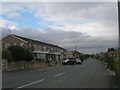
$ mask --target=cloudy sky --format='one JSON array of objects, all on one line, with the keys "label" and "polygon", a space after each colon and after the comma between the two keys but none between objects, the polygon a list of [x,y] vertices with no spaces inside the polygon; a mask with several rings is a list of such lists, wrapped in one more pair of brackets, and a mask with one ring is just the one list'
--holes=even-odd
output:
[{"label": "cloudy sky", "polygon": [[2,2],[0,5],[2,5],[3,6],[0,8],[0,12],[2,8],[2,11],[0,14],[0,20],[3,22],[0,22],[0,28],[2,28],[2,37],[4,37],[9,34],[10,34],[9,29],[11,29],[11,33],[21,36],[27,37],[33,39],[53,44],[58,45],[65,48],[69,50],[74,50],[76,45],[78,51],[82,52],[83,53],[98,53],[102,51],[106,51],[107,49],[108,48],[113,47],[117,47],[118,45],[118,23],[117,18],[118,20],[117,9],[117,3],[115,2],[10,2]]}]

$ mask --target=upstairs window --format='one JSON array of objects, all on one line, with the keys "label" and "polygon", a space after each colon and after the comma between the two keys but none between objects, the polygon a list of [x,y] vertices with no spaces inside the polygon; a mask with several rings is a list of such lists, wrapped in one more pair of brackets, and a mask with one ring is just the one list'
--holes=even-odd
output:
[{"label": "upstairs window", "polygon": [[39,51],[42,51],[42,47],[43,46],[39,45]]},{"label": "upstairs window", "polygon": [[35,50],[37,50],[37,45],[33,44],[34,51]]},{"label": "upstairs window", "polygon": [[21,43],[20,46],[24,47],[24,43]]},{"label": "upstairs window", "polygon": [[51,52],[53,52],[53,50],[55,49],[51,48]]},{"label": "upstairs window", "polygon": [[29,44],[29,47],[31,47],[31,44]]},{"label": "upstairs window", "polygon": [[13,44],[16,45],[16,43]]},{"label": "upstairs window", "polygon": [[10,46],[10,43],[6,43],[5,46],[6,48]]},{"label": "upstairs window", "polygon": [[47,49],[48,53],[50,50],[50,48],[48,46]]},{"label": "upstairs window", "polygon": [[43,51],[46,51],[46,47],[44,45],[43,47]]}]

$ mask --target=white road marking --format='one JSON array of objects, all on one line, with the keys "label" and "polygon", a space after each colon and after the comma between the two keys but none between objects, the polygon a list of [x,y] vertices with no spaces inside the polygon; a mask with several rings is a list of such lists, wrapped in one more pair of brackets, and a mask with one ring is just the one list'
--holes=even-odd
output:
[{"label": "white road marking", "polygon": [[65,73],[60,73],[54,76],[55,77],[59,76]]},{"label": "white road marking", "polygon": [[14,90],[25,87],[32,85],[36,83],[38,83],[45,80],[46,79],[42,79],[37,81],[24,85],[20,86],[15,89],[12,90]]},{"label": "white road marking", "polygon": [[70,70],[67,72],[70,72],[74,70],[74,69]]}]

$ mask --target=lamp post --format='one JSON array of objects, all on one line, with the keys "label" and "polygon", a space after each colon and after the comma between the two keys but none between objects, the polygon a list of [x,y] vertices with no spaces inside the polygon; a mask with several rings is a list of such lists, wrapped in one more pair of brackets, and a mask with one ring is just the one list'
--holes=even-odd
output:
[{"label": "lamp post", "polygon": [[118,29],[119,33],[118,38],[119,42],[118,40],[118,57],[117,66],[117,70],[118,82],[118,87],[120,90],[120,69],[119,71],[120,67],[119,65],[120,63],[120,57],[119,59],[120,55],[119,56],[120,52],[119,54],[120,50],[120,15],[119,17],[120,13],[120,7],[119,3],[120,1],[119,0],[117,1],[118,7]]},{"label": "lamp post", "polygon": [[118,1],[118,28],[119,34],[118,41],[119,39],[118,44],[118,49],[120,49],[120,15],[119,17],[120,13],[119,4],[119,0]]}]

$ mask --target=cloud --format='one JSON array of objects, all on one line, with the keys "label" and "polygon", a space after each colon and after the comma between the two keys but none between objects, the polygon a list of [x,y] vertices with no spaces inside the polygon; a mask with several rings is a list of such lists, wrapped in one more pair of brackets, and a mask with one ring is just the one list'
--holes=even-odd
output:
[{"label": "cloud", "polygon": [[[16,34],[17,35],[26,37],[36,40],[42,41],[48,43],[55,44],[53,45],[58,45],[65,48],[69,50],[74,50],[75,48],[75,46],[77,46],[77,50],[81,51],[79,52],[88,53],[95,53],[102,50],[100,49],[103,48],[105,50],[107,50],[108,47],[111,47],[116,46],[117,41],[113,40],[104,39],[100,38],[93,38],[89,35],[88,34],[74,31],[68,31],[60,30],[58,31],[51,28],[47,28],[43,30],[39,29],[27,28],[23,28],[25,29],[17,30],[12,30],[12,34]],[[2,31],[3,29],[3,37],[4,37],[9,34],[10,34],[10,33],[7,28],[3,28]],[[30,33],[25,33],[28,32]]]},{"label": "cloud", "polygon": [[13,19],[15,17],[21,16],[20,13],[17,12],[21,11],[25,11],[24,7],[23,7],[20,5],[18,5],[20,4],[15,2],[11,3],[4,3],[3,1],[2,5],[2,9],[1,7],[0,10],[3,12],[0,12],[0,14],[4,15],[5,16],[10,19]]},{"label": "cloud", "polygon": [[0,18],[1,23],[0,21],[0,27],[4,27],[5,28],[9,26],[13,26],[17,28],[18,24],[17,23],[10,20],[7,20]]},{"label": "cloud", "polygon": [[[13,30],[12,32],[16,34],[34,39],[38,39],[38,40],[55,44],[57,44],[64,47],[68,49],[74,49],[75,45],[77,45],[78,50],[82,51],[83,52],[89,52],[87,53],[101,51],[101,46],[105,50],[110,47],[116,47],[118,43],[118,28],[117,3],[115,2],[66,2],[62,2],[58,3],[52,2],[51,3],[47,2],[46,3],[40,2],[34,3],[36,2],[30,3],[31,2],[25,3],[20,2],[22,3],[4,3],[3,6],[3,13],[1,13],[9,18],[14,18],[18,16],[23,17],[25,16],[20,13],[19,12],[19,11],[32,13],[37,20],[33,20],[32,24],[33,23],[38,23],[39,26],[44,25],[45,28],[39,28],[35,29],[34,27],[25,28]],[[19,26],[17,22],[7,19],[9,20],[5,19],[2,21],[4,22],[2,26],[4,26],[3,32],[5,33],[9,33],[5,27],[9,25],[15,26],[15,27]],[[28,22],[28,25],[31,25],[31,23]],[[23,22],[27,22],[24,20],[23,18]]]},{"label": "cloud", "polygon": [[[116,34],[118,32],[117,29],[117,3],[115,2],[113,3],[109,2],[105,3],[101,2],[102,3],[94,2],[86,2],[88,3],[81,2],[67,3],[63,2],[65,3],[25,3],[25,5],[29,10],[33,10],[35,17],[39,18],[44,21],[47,22],[52,22],[52,26],[48,25],[49,27],[53,27],[57,29],[62,28],[63,28],[63,30],[71,31],[76,31],[86,33],[92,36],[99,36],[106,34],[106,36],[114,35],[114,36],[111,37],[117,37]],[[57,25],[64,25],[64,27],[57,27]],[[40,22],[41,25],[41,21]],[[47,28],[47,25],[46,26]],[[106,33],[103,33],[104,32]]]},{"label": "cloud", "polygon": [[8,14],[8,18],[14,18],[22,15],[18,14],[20,13],[15,12],[11,12]]}]

